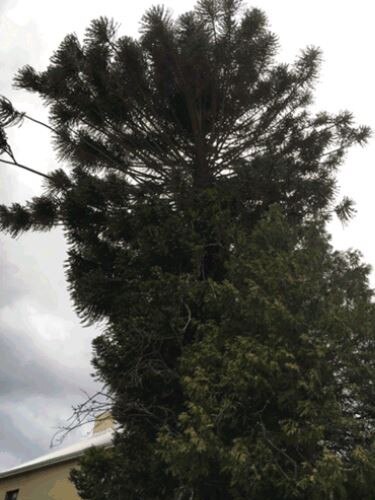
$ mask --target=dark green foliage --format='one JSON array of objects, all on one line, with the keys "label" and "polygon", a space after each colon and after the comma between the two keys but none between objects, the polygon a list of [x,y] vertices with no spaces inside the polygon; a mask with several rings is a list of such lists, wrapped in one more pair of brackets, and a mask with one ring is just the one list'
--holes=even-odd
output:
[{"label": "dark green foliage", "polygon": [[[356,498],[354,492],[366,482],[362,498],[371,498],[374,460],[373,440],[374,412],[374,329],[375,309],[367,281],[368,269],[360,261],[357,254],[333,252],[321,223],[309,223],[293,230],[277,210],[272,210],[253,232],[251,242],[241,235],[229,260],[227,281],[212,284],[205,297],[206,319],[198,324],[202,340],[186,348],[180,360],[181,377],[187,401],[185,409],[180,415],[177,431],[166,425],[158,437],[161,454],[180,483],[198,492],[198,498],[212,498],[210,482],[229,493],[225,498],[307,498]],[[367,468],[369,478],[360,477]]]},{"label": "dark green foliage", "polygon": [[[320,59],[319,50],[307,48],[292,67],[276,63],[277,40],[268,29],[264,14],[255,8],[240,15],[240,2],[233,0],[201,0],[194,11],[173,20],[165,9],[155,6],[143,16],[140,39],[117,38],[115,23],[104,18],[92,22],[82,44],[74,34],[66,37],[43,73],[26,66],[16,75],[17,86],[38,93],[49,108],[57,154],[71,166],[68,174],[60,169],[49,174],[45,193],[25,206],[1,207],[0,226],[14,235],[28,229],[46,229],[62,223],[69,245],[66,270],[75,307],[86,322],[104,321],[103,333],[94,340],[94,364],[98,378],[105,384],[114,402],[112,411],[120,427],[113,449],[91,451],[72,475],[81,497],[90,500],[115,498],[167,500],[292,499],[372,497],[374,469],[373,441],[374,417],[374,307],[367,279],[368,271],[356,253],[333,252],[323,225],[334,211],[345,221],[354,213],[351,201],[346,198],[335,208],[335,173],[350,145],[367,142],[368,128],[354,126],[350,113],[313,115],[309,108]],[[26,116],[5,101],[0,104],[0,120],[4,127]]]},{"label": "dark green foliage", "polygon": [[[246,221],[255,219],[273,203],[280,203],[288,213],[299,219],[318,210],[329,210],[335,187],[334,173],[349,145],[365,141],[370,131],[365,127],[354,128],[350,113],[345,112],[334,116],[323,113],[313,116],[308,109],[320,59],[319,51],[313,48],[305,50],[292,67],[273,62],[277,47],[276,37],[267,29],[266,17],[257,9],[244,12],[242,18],[238,17],[239,1],[208,1],[199,3],[195,11],[185,14],[174,22],[162,7],[151,8],[143,17],[140,40],[116,37],[115,24],[104,18],[94,21],[87,31],[83,44],[73,35],[68,35],[53,56],[47,71],[39,72],[26,65],[18,74],[15,81],[19,87],[38,93],[49,107],[56,148],[60,157],[73,165],[72,182],[83,173],[96,175],[103,170],[116,176],[127,186],[128,196],[155,190],[172,204],[178,204],[186,192],[212,186],[219,186],[235,195],[238,210],[245,212]],[[8,101],[2,100],[0,108],[0,119],[3,126],[23,118]],[[55,200],[58,208],[63,201],[59,198]]]}]

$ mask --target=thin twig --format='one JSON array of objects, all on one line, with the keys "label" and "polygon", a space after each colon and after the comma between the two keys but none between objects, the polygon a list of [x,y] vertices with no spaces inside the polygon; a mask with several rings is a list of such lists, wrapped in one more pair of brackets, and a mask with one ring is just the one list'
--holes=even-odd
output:
[{"label": "thin twig", "polygon": [[0,158],[0,162],[8,165],[12,165],[17,167],[23,169],[47,179],[51,179],[51,177],[50,176],[39,171],[17,162],[12,162],[7,160],[1,159]]}]

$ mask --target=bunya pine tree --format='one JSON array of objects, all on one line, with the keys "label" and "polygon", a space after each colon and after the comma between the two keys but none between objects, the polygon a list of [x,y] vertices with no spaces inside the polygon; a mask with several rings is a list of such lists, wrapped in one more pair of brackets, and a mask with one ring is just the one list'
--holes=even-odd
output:
[{"label": "bunya pine tree", "polygon": [[[93,344],[95,373],[107,389],[118,426],[112,449],[89,451],[71,476],[82,499],[186,500],[372,498],[375,478],[374,432],[375,422],[375,313],[368,269],[356,252],[333,251],[325,225],[334,212],[344,220],[353,214],[348,198],[335,206],[336,172],[350,146],[367,142],[369,128],[355,126],[350,112],[334,115],[311,112],[312,93],[321,57],[316,48],[305,49],[292,66],[276,62],[278,42],[261,10],[243,8],[238,0],[200,0],[194,9],[174,20],[164,8],[154,6],[144,15],[138,40],[118,35],[115,23],[103,17],[92,22],[82,43],[75,35],[67,35],[43,72],[26,65],[15,77],[17,87],[39,94],[50,111],[49,124],[57,153],[64,166],[45,175],[46,192],[24,205],[1,206],[0,227],[14,236],[28,230],[47,230],[62,224],[69,247],[66,271],[74,304],[83,321],[105,325]],[[0,106],[2,160],[18,167],[4,128],[31,118],[3,97]]]}]

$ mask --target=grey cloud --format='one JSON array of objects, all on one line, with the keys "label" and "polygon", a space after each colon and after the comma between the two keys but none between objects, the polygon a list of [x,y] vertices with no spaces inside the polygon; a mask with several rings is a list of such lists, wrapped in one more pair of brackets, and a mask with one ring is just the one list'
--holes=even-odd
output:
[{"label": "grey cloud", "polygon": [[[18,267],[14,264],[6,261],[3,258],[0,262],[0,309],[11,304],[25,294],[28,287],[26,283],[22,280],[18,274]],[[0,246],[1,251],[3,246]]]},{"label": "grey cloud", "polygon": [[[30,459],[47,452],[52,438],[59,425],[66,424],[67,418],[71,415],[71,406],[86,399],[80,390],[80,387],[93,392],[95,387],[93,381],[89,382],[87,363],[82,363],[83,367],[81,373],[77,367],[70,368],[51,359],[20,331],[8,328],[8,330],[0,332],[0,468],[6,468]],[[71,443],[80,438],[79,432],[68,437]],[[1,452],[8,454],[1,456]]]},{"label": "grey cloud", "polygon": [[[33,237],[14,241],[4,238],[1,246],[0,275],[0,471],[46,452],[56,428],[64,423],[71,413],[71,406],[84,400],[81,388],[93,393],[96,385],[89,375],[91,370],[89,364],[90,352],[88,343],[92,335],[80,326],[67,301],[61,272],[56,272],[56,265],[62,266],[62,251],[55,260],[48,258],[48,251],[54,254],[59,245],[57,238],[49,239],[47,253],[40,248]],[[80,438],[79,432],[68,437],[71,443]],[[39,274],[44,271],[51,279]]]},{"label": "grey cloud", "polygon": [[65,393],[74,391],[75,387],[67,381],[63,374],[56,371],[56,367],[51,364],[44,354],[37,350],[30,339],[13,329],[0,330],[0,391],[2,397],[6,396],[11,399],[18,398],[22,396],[29,396],[33,394],[56,397]]},{"label": "grey cloud", "polygon": [[26,461],[43,452],[43,447],[39,445],[30,439],[25,432],[15,425],[12,418],[0,410],[0,452],[6,450],[11,450],[10,455],[17,457],[18,461]]}]

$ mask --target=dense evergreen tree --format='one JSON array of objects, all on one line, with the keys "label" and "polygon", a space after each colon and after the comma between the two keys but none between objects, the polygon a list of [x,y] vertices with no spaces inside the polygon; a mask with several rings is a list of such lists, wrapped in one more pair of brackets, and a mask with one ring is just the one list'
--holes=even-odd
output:
[{"label": "dense evergreen tree", "polygon": [[[174,21],[162,7],[151,8],[143,17],[140,40],[117,36],[115,23],[103,18],[91,23],[82,44],[74,34],[66,37],[43,73],[26,66],[15,76],[18,87],[40,94],[50,111],[50,126],[58,155],[71,168],[48,173],[45,193],[24,206],[0,207],[1,228],[15,235],[29,229],[44,230],[63,223],[69,247],[67,274],[77,312],[88,322],[103,321],[106,326],[94,343],[94,367],[114,401],[112,411],[120,427],[113,449],[90,451],[73,477],[82,498],[94,500],[109,498],[150,499],[255,499],[372,498],[375,456],[373,452],[375,319],[367,268],[356,253],[333,252],[324,225],[334,210],[343,220],[351,215],[351,202],[346,199],[335,208],[335,173],[350,145],[367,142],[369,129],[354,126],[350,113],[312,115],[310,107],[320,56],[315,48],[306,49],[292,67],[276,63],[277,42],[259,9],[242,11],[237,0],[200,0],[195,9]],[[0,113],[3,128],[28,117],[3,98]],[[16,162],[3,129],[0,143],[5,161]]]}]

